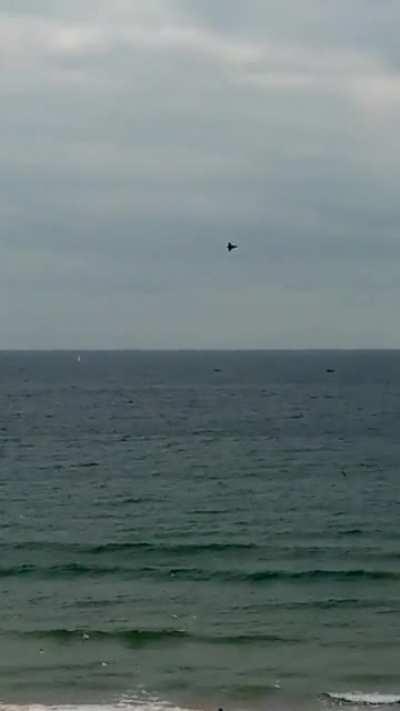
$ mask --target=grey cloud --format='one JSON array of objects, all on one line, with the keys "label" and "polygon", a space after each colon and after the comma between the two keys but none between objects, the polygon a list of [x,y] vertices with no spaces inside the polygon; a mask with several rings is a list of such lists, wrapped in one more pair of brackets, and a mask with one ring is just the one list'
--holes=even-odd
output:
[{"label": "grey cloud", "polygon": [[[2,29],[4,72],[2,80],[0,207],[2,230],[0,249],[0,324],[6,346],[117,347],[392,345],[391,324],[397,299],[398,219],[397,101],[398,79],[393,67],[394,54],[383,51],[384,35],[400,16],[394,3],[357,3],[360,14],[343,3],[304,2],[299,9],[290,2],[155,2],[77,3],[58,1],[18,4],[18,13],[4,4]],[[224,244],[231,238],[240,243],[240,251],[228,257]]]},{"label": "grey cloud", "polygon": [[281,42],[289,41],[292,45],[303,46],[310,44],[315,47],[324,48],[334,46],[356,49],[365,47],[369,52],[379,51],[383,53],[396,47],[396,20],[399,10],[396,0],[386,0],[379,2],[372,0],[354,0],[350,3],[340,1],[330,3],[323,0],[304,0],[299,6],[288,0],[252,0],[246,4],[238,0],[221,0],[217,2],[210,0],[175,0],[182,12],[189,12],[195,20],[224,33],[276,39]]}]

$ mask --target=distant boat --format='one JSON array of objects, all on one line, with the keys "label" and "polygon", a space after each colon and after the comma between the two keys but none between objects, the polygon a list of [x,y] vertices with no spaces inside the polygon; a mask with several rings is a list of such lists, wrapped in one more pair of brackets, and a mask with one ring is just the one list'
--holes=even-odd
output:
[{"label": "distant boat", "polygon": [[77,357],[77,362],[80,363],[81,361],[81,357],[79,354]]}]

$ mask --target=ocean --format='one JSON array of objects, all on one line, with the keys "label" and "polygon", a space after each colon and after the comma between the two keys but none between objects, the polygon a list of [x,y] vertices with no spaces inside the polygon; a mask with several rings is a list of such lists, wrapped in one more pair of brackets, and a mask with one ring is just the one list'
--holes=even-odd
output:
[{"label": "ocean", "polygon": [[1,352],[0,357],[0,711],[35,704],[44,709],[208,709],[321,709],[370,703],[381,705],[400,700],[400,351],[117,352]]}]

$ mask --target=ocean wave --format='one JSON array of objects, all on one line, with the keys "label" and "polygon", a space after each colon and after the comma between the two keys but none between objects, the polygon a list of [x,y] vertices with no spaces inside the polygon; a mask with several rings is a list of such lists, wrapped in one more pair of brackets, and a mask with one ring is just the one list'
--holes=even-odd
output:
[{"label": "ocean wave", "polygon": [[256,544],[248,543],[234,543],[230,542],[218,543],[179,543],[173,544],[143,543],[140,542],[136,543],[114,543],[95,546],[88,552],[95,554],[122,552],[128,552],[140,549],[152,552],[157,552],[169,554],[182,554],[182,555],[198,553],[239,551],[242,550],[246,551],[259,548]]},{"label": "ocean wave", "polygon": [[123,699],[117,703],[87,704],[52,704],[48,705],[32,703],[22,704],[14,704],[0,703],[0,711],[131,711],[192,711],[187,708],[175,706],[159,699],[150,697],[139,698],[133,698]]},{"label": "ocean wave", "polygon": [[353,580],[400,580],[400,571],[378,570],[371,570],[359,568],[357,569],[317,569],[298,571],[262,571],[250,573],[245,577],[250,580],[256,582],[260,582],[278,578],[286,579],[310,581],[316,580],[333,579],[340,581]]},{"label": "ocean wave", "polygon": [[356,692],[328,692],[326,696],[335,701],[356,704],[380,706],[400,703],[400,694],[387,694],[376,692],[370,693]]},{"label": "ocean wave", "polygon": [[329,580],[344,581],[400,581],[400,570],[382,570],[358,568],[352,569],[326,569],[322,568],[301,570],[271,569],[252,570],[248,571],[237,569],[220,570],[195,567],[177,567],[150,565],[138,567],[126,565],[100,565],[77,562],[67,562],[47,566],[24,563],[17,565],[0,567],[0,578],[15,577],[21,576],[47,578],[61,578],[118,576],[166,581],[170,580],[183,581],[201,581],[225,583],[242,583],[261,584],[277,581],[289,581],[309,582]]},{"label": "ocean wave", "polygon": [[[223,558],[225,554],[250,555],[254,560],[276,562],[303,560],[305,564],[312,565],[312,560],[328,561],[335,560],[341,554],[349,555],[348,546],[342,548],[328,545],[289,545],[258,544],[248,541],[232,541],[214,542],[210,541],[176,542],[167,543],[155,541],[151,542],[138,541],[132,542],[81,543],[45,542],[33,542],[19,542],[10,544],[0,543],[0,551],[3,558],[23,555],[32,563],[32,554],[39,554],[42,560],[44,552],[57,564],[64,559],[65,563],[86,566],[89,561],[105,559],[113,557],[113,562],[119,561],[122,566],[128,562],[133,562],[140,557],[146,561],[177,559],[188,557],[197,559],[210,554]],[[371,565],[374,559],[388,563],[400,560],[399,551],[391,549],[385,550],[371,546],[364,546],[352,550],[352,558],[362,565],[361,560],[368,560]],[[4,569],[0,569],[0,576],[5,574]],[[30,572],[25,564],[24,573]]]},{"label": "ocean wave", "polygon": [[34,638],[42,641],[49,640],[64,642],[81,641],[95,641],[107,639],[119,641],[134,646],[139,646],[145,644],[184,640],[191,636],[185,630],[171,629],[154,629],[108,630],[90,630],[66,628],[56,628],[45,630],[36,630],[20,633],[22,634],[15,633],[17,636]]},{"label": "ocean wave", "polygon": [[54,641],[62,643],[77,642],[86,642],[104,640],[113,641],[130,646],[138,646],[156,644],[184,642],[189,640],[214,645],[244,645],[263,643],[286,643],[295,644],[303,641],[299,638],[259,633],[251,634],[214,635],[210,634],[198,634],[182,629],[166,628],[162,629],[88,630],[77,628],[55,628],[44,630],[35,630],[20,632],[9,631],[7,635],[22,638],[36,639],[42,643]]},{"label": "ocean wave", "polygon": [[[357,569],[311,569],[295,571],[278,569],[271,569],[251,571],[229,570],[224,571],[218,570],[210,570],[195,568],[170,568],[168,575],[175,579],[190,580],[198,580],[223,582],[264,583],[289,580],[293,581],[310,582],[328,580],[346,581],[365,580],[371,581],[376,580],[400,580],[400,571]],[[156,575],[161,571],[154,569]],[[165,576],[165,570],[162,575]]]},{"label": "ocean wave", "polygon": [[91,576],[115,574],[121,573],[122,569],[118,566],[100,567],[92,566],[74,562],[70,563],[46,566],[42,566],[31,564],[23,564],[12,566],[0,567],[0,578],[23,576],[36,576],[52,578],[59,577]]},{"label": "ocean wave", "polygon": [[[377,615],[391,615],[400,613],[400,604],[398,599],[380,598],[367,599],[362,597],[351,597],[325,598],[321,597],[320,599],[297,601],[279,600],[275,599],[266,601],[257,605],[244,603],[232,606],[233,614],[239,613],[256,612],[266,613],[270,611],[312,611],[359,608],[365,610],[375,610]],[[111,597],[107,598],[103,597],[90,597],[77,600],[73,599],[64,603],[64,607],[78,609],[82,608],[105,609],[127,601],[130,596],[118,596],[117,598]],[[46,600],[50,600],[51,596],[38,595],[31,598],[31,603],[41,603]]]},{"label": "ocean wave", "polygon": [[0,550],[8,550],[32,552],[59,552],[84,555],[98,555],[142,551],[177,554],[191,554],[199,552],[220,552],[258,550],[260,546],[250,542],[214,542],[172,543],[168,544],[155,542],[112,542],[101,544],[90,544],[51,542],[33,542],[29,541],[10,544],[0,544]]},{"label": "ocean wave", "polygon": [[[230,693],[238,702],[247,702],[246,706],[254,702],[259,703],[268,697],[269,703],[271,699],[271,694],[276,694],[280,689],[280,683],[277,681],[269,684],[255,683],[233,684],[230,689]],[[281,706],[282,711],[285,707]]]}]

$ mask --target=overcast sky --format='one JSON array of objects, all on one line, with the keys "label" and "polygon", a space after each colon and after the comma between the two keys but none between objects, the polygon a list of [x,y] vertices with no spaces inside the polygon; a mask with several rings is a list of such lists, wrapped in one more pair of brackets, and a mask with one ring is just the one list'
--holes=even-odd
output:
[{"label": "overcast sky", "polygon": [[[0,225],[0,348],[145,348],[400,347],[400,85],[400,0],[90,0],[2,0],[0,14]],[[228,255],[226,241],[238,242],[239,249]]]}]

